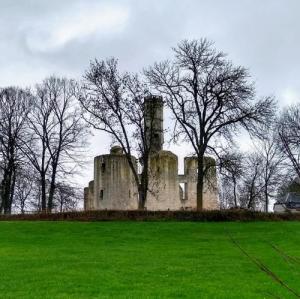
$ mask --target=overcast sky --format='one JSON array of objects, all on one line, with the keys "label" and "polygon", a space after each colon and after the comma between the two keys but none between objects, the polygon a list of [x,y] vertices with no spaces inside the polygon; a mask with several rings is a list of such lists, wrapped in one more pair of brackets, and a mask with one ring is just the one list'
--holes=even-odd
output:
[{"label": "overcast sky", "polygon": [[[87,68],[90,60],[97,58],[101,59],[112,56],[118,57],[122,70],[139,71],[155,61],[170,57],[170,48],[183,39],[198,39],[204,36],[214,41],[217,49],[226,52],[234,63],[249,68],[257,87],[258,95],[274,95],[281,106],[300,101],[300,0],[148,0],[113,0],[107,1],[91,0],[0,0],[0,87],[11,85],[29,86],[40,81],[47,76],[54,74],[79,79]],[[90,155],[105,153],[109,147],[109,139],[100,134],[96,134],[91,139]],[[92,178],[92,167],[88,167],[84,182]],[[190,150],[186,148],[180,152],[181,156]]]}]

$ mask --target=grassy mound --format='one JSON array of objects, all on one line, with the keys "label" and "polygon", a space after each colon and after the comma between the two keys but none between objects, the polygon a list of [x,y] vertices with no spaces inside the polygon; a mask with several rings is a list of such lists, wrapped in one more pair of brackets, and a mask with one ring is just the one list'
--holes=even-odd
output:
[{"label": "grassy mound", "polygon": [[41,298],[45,299],[66,298],[295,298],[300,292],[300,222],[252,222],[248,223],[228,222],[224,223],[174,222],[41,222],[24,222],[0,222],[1,257],[0,270],[1,279],[0,288],[0,298]]}]

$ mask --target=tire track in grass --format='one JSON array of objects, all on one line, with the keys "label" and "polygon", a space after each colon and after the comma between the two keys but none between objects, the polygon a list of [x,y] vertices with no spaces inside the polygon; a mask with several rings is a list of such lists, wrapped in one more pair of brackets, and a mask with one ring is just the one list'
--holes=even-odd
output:
[{"label": "tire track in grass", "polygon": [[282,298],[278,296],[273,294],[270,292],[266,292],[266,295],[270,297],[270,298],[281,299],[282,299]]},{"label": "tire track in grass", "polygon": [[289,255],[284,251],[277,246],[269,242],[266,242],[267,244],[273,248],[273,250],[277,252],[287,263],[295,265],[295,264],[300,265],[300,261],[299,258],[292,256]]},{"label": "tire track in grass", "polygon": [[288,291],[298,298],[300,298],[300,296],[297,292],[297,291],[288,286],[285,282],[272,271],[262,262],[257,258],[252,256],[243,248],[241,246],[232,236],[224,227],[225,234],[226,233],[229,238],[230,241],[253,263],[263,272],[268,275],[271,279],[280,285]]},{"label": "tire track in grass", "polygon": [[[297,258],[299,257],[289,255],[284,251],[276,245],[270,242],[271,241],[267,241],[264,239],[260,238],[260,242],[264,243],[269,246],[278,254],[282,257],[285,262],[291,266],[300,266],[300,258]],[[293,267],[293,269],[299,270],[297,268]],[[299,272],[298,270],[297,272]]]}]

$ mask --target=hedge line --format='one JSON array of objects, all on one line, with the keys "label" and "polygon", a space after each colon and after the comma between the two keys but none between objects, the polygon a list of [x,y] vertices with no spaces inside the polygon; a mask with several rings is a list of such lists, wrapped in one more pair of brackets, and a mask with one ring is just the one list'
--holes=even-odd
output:
[{"label": "hedge line", "polygon": [[212,221],[216,222],[223,221],[277,221],[300,220],[300,213],[283,213],[279,214],[258,212],[243,210],[234,211],[230,210],[212,211],[155,211],[133,210],[129,211],[107,210],[100,211],[87,211],[73,212],[55,213],[49,214],[45,213],[31,214],[3,215],[0,216],[0,221],[17,220],[62,221],[122,221],[130,220],[137,221]]}]

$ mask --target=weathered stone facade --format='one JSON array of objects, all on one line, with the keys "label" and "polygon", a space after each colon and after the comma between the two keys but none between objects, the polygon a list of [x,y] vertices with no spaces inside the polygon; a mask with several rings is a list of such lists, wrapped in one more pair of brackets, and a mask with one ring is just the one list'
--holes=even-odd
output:
[{"label": "weathered stone facade", "polygon": [[[173,152],[162,150],[163,142],[163,103],[161,97],[145,98],[145,124],[149,127],[150,118],[146,116],[155,106],[154,114],[154,118],[152,136],[148,136],[154,144],[149,163],[149,190],[145,207],[148,210],[175,210],[186,209],[191,210],[196,209],[197,179],[197,159],[194,157],[185,157],[184,162],[184,175],[178,175],[178,158]],[[84,210],[133,210],[138,208],[138,192],[133,175],[125,156],[119,146],[114,146],[111,150],[110,154],[95,157],[94,162],[94,180],[89,183],[89,187],[84,189]],[[203,202],[203,208],[208,210],[219,209],[216,172],[215,167],[211,167],[209,178],[205,180]],[[204,162],[213,165],[214,159],[207,157]],[[133,164],[137,167],[137,159],[132,157]]]},{"label": "weathered stone facade", "polygon": [[179,210],[181,207],[178,179],[178,159],[176,155],[169,151],[160,150],[160,151],[151,155],[150,162],[150,168],[149,187],[150,191],[148,192],[146,206],[147,210]]}]

